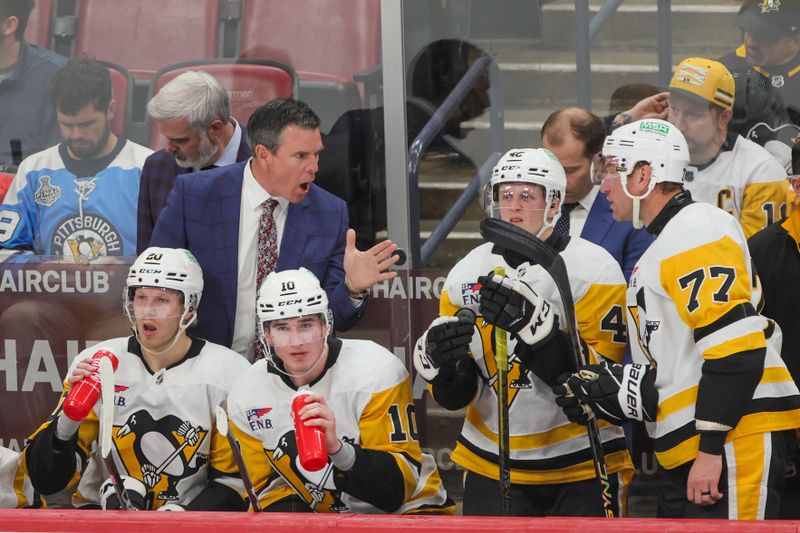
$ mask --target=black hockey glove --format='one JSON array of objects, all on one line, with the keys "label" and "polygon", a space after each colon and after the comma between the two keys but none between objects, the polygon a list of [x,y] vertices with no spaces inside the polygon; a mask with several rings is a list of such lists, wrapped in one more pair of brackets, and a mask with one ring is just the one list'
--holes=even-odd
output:
[{"label": "black hockey glove", "polygon": [[531,348],[535,348],[549,341],[554,333],[554,315],[551,304],[536,294],[526,282],[494,274],[485,276],[478,277],[478,281],[481,285],[479,311],[486,321],[502,329],[515,334],[523,342]]},{"label": "black hockey glove", "polygon": [[[121,476],[122,485],[133,507],[138,510],[143,510],[147,509],[146,499],[147,489],[143,482],[137,479],[127,476]],[[124,507],[110,478],[101,485],[99,492],[101,501],[101,508],[105,510],[124,510]]]},{"label": "black hockey glove", "polygon": [[[436,378],[441,368],[468,357],[469,347],[474,331],[474,317],[472,321],[465,316],[441,317],[434,320],[429,328],[417,341],[414,352],[414,364],[417,371],[426,381],[431,382]],[[475,313],[470,313],[473,318]]]},{"label": "black hockey glove", "polygon": [[569,420],[576,423],[585,424],[595,415],[616,425],[620,425],[630,420],[647,421],[655,420],[658,401],[657,391],[654,386],[656,371],[647,365],[633,364],[622,365],[604,362],[600,364],[584,366],[579,372],[572,374],[564,374],[558,378],[558,384],[553,387],[553,392],[556,396],[556,402],[562,409]]}]

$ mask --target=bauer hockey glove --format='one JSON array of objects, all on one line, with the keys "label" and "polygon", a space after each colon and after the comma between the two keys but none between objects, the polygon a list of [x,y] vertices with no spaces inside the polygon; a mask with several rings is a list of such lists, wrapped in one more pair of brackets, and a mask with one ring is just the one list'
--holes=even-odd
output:
[{"label": "bauer hockey glove", "polygon": [[441,369],[468,357],[469,351],[469,345],[474,332],[474,313],[469,312],[470,317],[466,316],[468,312],[461,310],[458,316],[436,318],[428,329],[418,340],[415,346],[413,359],[416,370],[426,381],[431,382],[437,377]]},{"label": "bauer hockey glove", "polygon": [[586,424],[589,418],[595,415],[616,425],[620,425],[630,420],[647,421],[655,420],[658,402],[658,395],[654,385],[656,373],[650,366],[638,364],[621,365],[605,362],[598,364],[584,366],[579,372],[572,374],[564,374],[558,378],[558,384],[552,388],[557,403],[571,422]]},{"label": "bauer hockey glove", "polygon": [[494,274],[477,278],[481,286],[479,311],[486,321],[497,327],[516,335],[518,339],[530,347],[535,348],[549,342],[555,332],[552,306],[542,298],[525,282]]}]

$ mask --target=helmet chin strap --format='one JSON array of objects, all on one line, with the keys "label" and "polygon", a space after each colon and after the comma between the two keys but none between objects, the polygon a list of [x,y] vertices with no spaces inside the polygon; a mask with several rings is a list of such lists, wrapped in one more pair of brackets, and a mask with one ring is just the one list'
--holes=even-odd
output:
[{"label": "helmet chin strap", "polygon": [[287,377],[294,378],[301,378],[306,376],[313,372],[319,364],[324,358],[328,350],[327,337],[327,333],[324,337],[325,341],[319,356],[311,367],[306,371],[300,374],[292,374],[281,369],[275,362],[273,358],[277,357],[277,355],[269,344],[264,339],[263,334],[259,340],[259,341],[264,349],[268,363],[276,370]]},{"label": "helmet chin strap", "polygon": [[638,197],[633,197],[632,199],[633,205],[632,224],[635,229],[640,229],[643,227],[643,223],[640,218],[640,203],[641,199]]},{"label": "helmet chin strap", "polygon": [[138,328],[136,327],[135,320],[129,316],[129,319],[133,327],[134,335],[142,349],[153,355],[158,356],[162,355],[168,352],[174,347],[178,340],[185,331],[195,320],[196,315],[192,317],[189,321],[185,323],[189,311],[185,310],[181,317],[180,321],[181,325],[180,325],[168,347],[159,351],[152,350],[144,347],[138,333]]},{"label": "helmet chin strap", "polygon": [[634,195],[630,193],[627,187],[627,174],[620,174],[620,184],[625,195],[629,197],[632,201],[632,224],[634,228],[639,229],[643,228],[644,225],[640,217],[641,209],[641,200],[647,197],[653,191],[655,184],[651,181],[649,187],[645,194],[641,195]]}]

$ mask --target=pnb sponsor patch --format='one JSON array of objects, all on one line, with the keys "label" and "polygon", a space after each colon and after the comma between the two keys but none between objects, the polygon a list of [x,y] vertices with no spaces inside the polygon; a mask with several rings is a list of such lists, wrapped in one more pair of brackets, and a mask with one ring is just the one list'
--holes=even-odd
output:
[{"label": "pnb sponsor patch", "polygon": [[476,282],[477,283],[466,283],[461,285],[461,293],[463,302],[463,306],[477,305],[480,301],[479,292],[482,286],[481,284]]},{"label": "pnb sponsor patch", "polygon": [[245,410],[245,416],[249,426],[252,431],[256,431],[260,429],[272,429],[273,425],[271,419],[265,416],[273,409],[269,407],[263,407],[261,408],[256,408]]},{"label": "pnb sponsor patch", "polygon": [[51,244],[51,254],[56,255],[62,255],[66,257],[71,257],[77,262],[90,262],[99,257],[123,254],[123,247],[120,233],[114,225],[103,217],[92,214],[85,214],[81,216],[70,216],[57,225],[52,235]]}]

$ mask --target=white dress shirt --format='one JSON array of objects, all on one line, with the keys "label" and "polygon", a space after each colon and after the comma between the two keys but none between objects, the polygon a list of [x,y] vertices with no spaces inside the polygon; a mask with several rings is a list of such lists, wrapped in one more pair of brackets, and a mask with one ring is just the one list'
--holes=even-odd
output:
[{"label": "white dress shirt", "polygon": [[[234,124],[235,128],[232,136],[219,158],[210,165],[221,167],[237,163],[238,152],[241,142],[243,142],[243,132],[239,124],[235,119],[231,118],[231,122]],[[200,170],[195,167],[195,171]]]},{"label": "white dress shirt", "polygon": [[238,261],[238,283],[233,340],[231,349],[253,361],[254,357],[254,342],[256,338],[256,291],[258,230],[263,209],[260,204],[273,197],[279,204],[273,212],[277,236],[277,249],[279,251],[288,211],[289,201],[282,197],[271,196],[256,180],[250,166],[253,159],[249,159],[244,167],[239,219]]},{"label": "white dress shirt", "polygon": [[[569,214],[570,224],[569,234],[571,238],[576,238],[580,237],[588,217],[589,212],[599,192],[599,186],[594,186],[578,203]],[[561,216],[565,216],[563,212]]]}]

